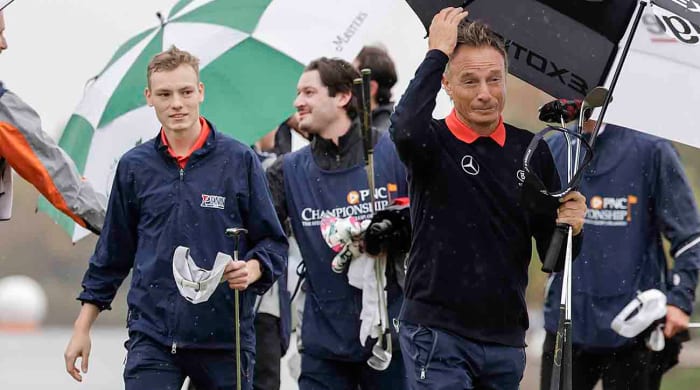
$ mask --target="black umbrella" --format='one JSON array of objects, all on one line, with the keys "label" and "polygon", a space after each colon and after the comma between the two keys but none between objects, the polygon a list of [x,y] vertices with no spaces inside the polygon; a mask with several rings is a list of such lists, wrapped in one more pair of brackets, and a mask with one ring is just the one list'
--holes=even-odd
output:
[{"label": "black umbrella", "polygon": [[583,98],[589,90],[604,83],[616,55],[618,46],[633,15],[638,0],[622,0],[595,2],[580,0],[473,0],[469,1],[451,0],[406,0],[428,29],[433,17],[440,9],[450,6],[465,6],[469,11],[468,19],[482,21],[506,40],[508,49],[510,73],[541,90],[558,98]]}]

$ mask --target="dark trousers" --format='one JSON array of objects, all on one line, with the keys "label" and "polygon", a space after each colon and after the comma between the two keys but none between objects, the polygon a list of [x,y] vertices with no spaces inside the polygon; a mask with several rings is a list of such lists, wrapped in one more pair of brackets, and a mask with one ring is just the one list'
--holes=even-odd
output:
[{"label": "dark trousers", "polygon": [[406,370],[408,385],[411,390],[463,390],[480,389],[517,390],[525,369],[525,348],[483,343],[468,339],[437,329],[402,322],[400,326],[399,337]]},{"label": "dark trousers", "polygon": [[[178,349],[176,353],[172,355],[170,346],[165,346],[141,333],[133,332],[127,344],[128,352],[124,372],[125,389],[130,390],[180,390],[186,376],[190,377],[192,384],[199,390],[228,389],[232,390],[236,388],[236,370],[235,351],[227,350]],[[241,351],[242,375],[242,389],[252,390],[252,379],[254,360],[254,356],[252,352]]]},{"label": "dark trousers", "polygon": [[279,318],[265,313],[258,313],[255,318],[256,346],[256,362],[254,370],[254,381],[253,386],[254,390],[280,390],[280,374],[281,360],[283,353],[281,345],[280,332],[280,322]]},{"label": "dark trousers", "polygon": [[[652,387],[650,371],[653,353],[641,340],[633,345],[603,353],[595,353],[584,351],[574,345],[572,349],[572,381],[574,390],[591,390],[599,380],[602,380],[604,390],[648,390],[660,388],[657,381]],[[556,335],[548,332],[544,341],[541,371],[541,390],[549,390],[552,372],[553,354],[556,341]]]},{"label": "dark trousers", "polygon": [[405,373],[400,351],[394,350],[389,367],[383,371],[377,371],[373,369],[365,362],[346,362],[316,358],[306,353],[302,353],[301,374],[299,381],[299,390],[406,390]]}]

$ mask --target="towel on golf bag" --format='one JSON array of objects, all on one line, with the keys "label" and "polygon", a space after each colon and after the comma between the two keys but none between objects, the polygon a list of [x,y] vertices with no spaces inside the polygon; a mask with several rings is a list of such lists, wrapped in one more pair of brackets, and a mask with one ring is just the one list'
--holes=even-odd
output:
[{"label": "towel on golf bag", "polygon": [[[321,230],[323,238],[332,250],[338,253],[333,260],[331,266],[334,271],[340,273],[346,268],[348,262],[350,263],[347,274],[349,284],[362,290],[362,307],[360,315],[361,324],[359,337],[361,345],[365,345],[367,337],[377,338],[383,335],[381,312],[379,305],[379,293],[384,294],[384,299],[386,303],[386,278],[385,274],[386,260],[382,258],[373,258],[361,252],[360,245],[362,235],[371,221],[367,220],[360,223],[355,217],[341,218],[329,216],[323,218],[321,222]],[[376,267],[380,268],[381,280],[381,286],[377,286]],[[377,267],[376,261],[381,263]]]}]

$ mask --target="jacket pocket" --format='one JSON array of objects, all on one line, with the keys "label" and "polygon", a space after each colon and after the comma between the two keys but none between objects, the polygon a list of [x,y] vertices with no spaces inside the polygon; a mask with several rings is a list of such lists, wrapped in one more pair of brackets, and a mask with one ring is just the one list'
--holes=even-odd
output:
[{"label": "jacket pocket", "polygon": [[409,351],[410,358],[414,363],[414,369],[417,380],[422,381],[427,379],[429,372],[430,365],[434,358],[437,347],[439,335],[438,332],[430,328],[419,325],[415,326],[403,323],[402,325],[407,329],[411,347]]}]

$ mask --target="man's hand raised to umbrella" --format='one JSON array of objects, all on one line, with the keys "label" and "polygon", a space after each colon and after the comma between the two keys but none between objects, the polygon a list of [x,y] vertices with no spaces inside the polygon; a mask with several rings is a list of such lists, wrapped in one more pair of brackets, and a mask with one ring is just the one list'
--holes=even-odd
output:
[{"label": "man's hand raised to umbrella", "polygon": [[255,259],[251,259],[247,261],[232,261],[226,266],[223,277],[231,289],[236,289],[240,291],[246,290],[249,286],[258,280],[262,276],[261,267],[259,261]]},{"label": "man's hand raised to umbrella", "polygon": [[447,7],[434,16],[429,31],[429,49],[437,49],[443,51],[447,56],[451,56],[457,44],[457,32],[460,22],[468,15],[468,11],[461,8]]}]

